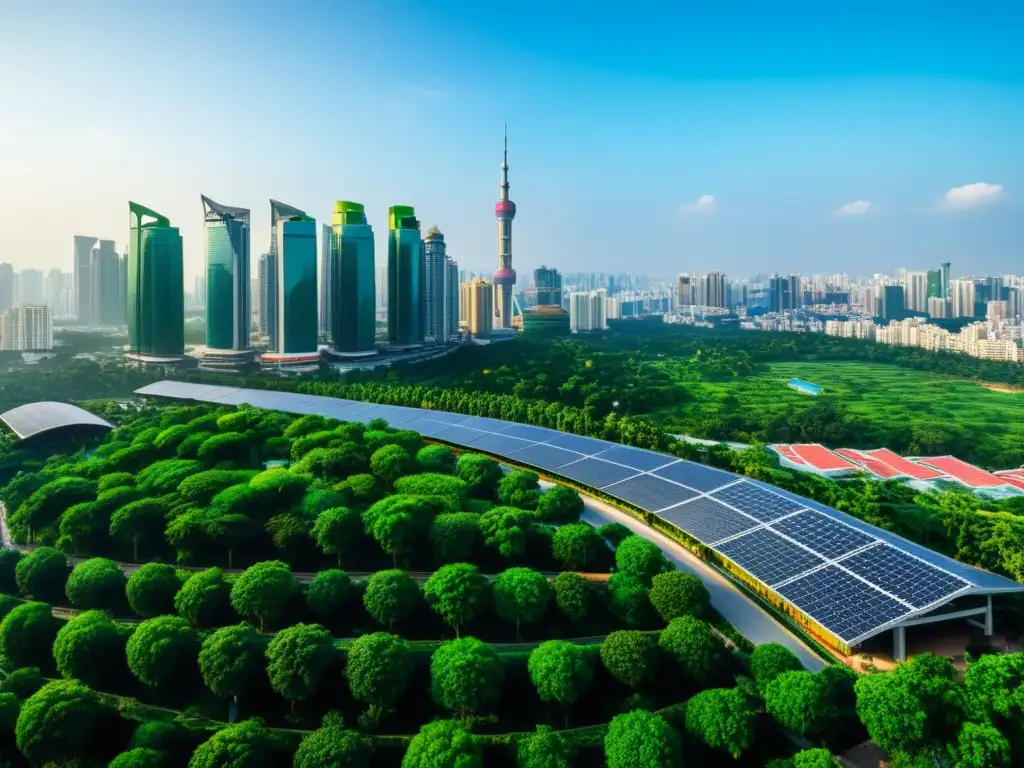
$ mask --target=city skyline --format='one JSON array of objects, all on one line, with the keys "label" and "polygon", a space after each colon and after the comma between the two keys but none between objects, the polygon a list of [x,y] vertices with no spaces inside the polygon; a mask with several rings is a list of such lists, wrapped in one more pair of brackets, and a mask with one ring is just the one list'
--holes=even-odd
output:
[{"label": "city skyline", "polygon": [[[1024,11],[1004,2],[965,12],[912,2],[895,10],[877,3],[809,15],[797,9],[730,14],[729,8],[671,9],[659,17],[677,36],[671,57],[651,42],[644,13],[624,20],[560,7],[544,25],[527,23],[531,15],[445,2],[429,9],[391,0],[346,11],[312,2],[296,18],[282,19],[273,4],[256,1],[242,20],[232,10],[193,2],[147,4],[171,9],[156,27],[120,0],[94,7],[58,0],[45,20],[26,7],[9,9],[1,35],[0,93],[10,116],[0,128],[0,164],[10,182],[0,192],[9,252],[0,258],[24,266],[66,269],[72,235],[88,233],[124,243],[123,199],[146,199],[181,225],[187,274],[197,273],[203,257],[202,223],[193,213],[199,191],[253,209],[253,232],[267,231],[266,197],[299,201],[317,221],[328,221],[334,199],[361,199],[374,229],[386,232],[388,206],[398,198],[415,206],[423,223],[444,229],[452,256],[471,269],[493,264],[493,173],[498,132],[507,116],[515,148],[517,198],[527,212],[515,223],[519,271],[545,264],[609,271],[629,260],[653,274],[688,267],[680,261],[698,257],[727,272],[754,272],[764,262],[782,271],[809,271],[825,257],[838,270],[876,271],[887,263],[971,262],[984,272],[1010,271],[1021,259],[1024,175],[1024,67],[1013,49]],[[362,105],[356,122],[319,101],[335,71],[361,71],[346,93]],[[340,48],[307,46],[298,32],[313,22],[324,28],[343,23],[356,43]],[[141,86],[167,94],[158,121],[133,120],[133,95]],[[225,101],[200,84],[210,71],[237,84],[235,98]],[[265,95],[295,83],[288,110],[267,110]],[[227,23],[240,34],[209,46],[210,31]],[[429,42],[439,30],[459,43],[443,53]],[[210,135],[235,137],[231,153],[207,141]],[[611,210],[631,227],[605,228]],[[124,72],[125,58],[144,59],[147,66]],[[382,238],[377,240],[376,264],[387,262]]]}]

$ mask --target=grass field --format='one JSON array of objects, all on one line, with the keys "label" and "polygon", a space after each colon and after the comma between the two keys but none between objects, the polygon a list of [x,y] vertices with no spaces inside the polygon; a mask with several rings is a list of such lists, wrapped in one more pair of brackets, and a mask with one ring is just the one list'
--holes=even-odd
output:
[{"label": "grass field", "polygon": [[909,453],[947,452],[995,468],[1006,468],[1024,463],[1024,392],[995,389],[980,383],[878,364],[824,362],[795,362],[766,364],[756,374],[723,381],[704,381],[684,359],[658,363],[686,389],[691,401],[654,415],[664,427],[699,437],[764,442],[798,438],[791,431],[792,415],[806,409],[821,398],[796,392],[786,385],[791,378],[801,378],[825,388],[824,398],[834,400],[847,424],[842,443],[850,447],[875,447],[883,445]]}]

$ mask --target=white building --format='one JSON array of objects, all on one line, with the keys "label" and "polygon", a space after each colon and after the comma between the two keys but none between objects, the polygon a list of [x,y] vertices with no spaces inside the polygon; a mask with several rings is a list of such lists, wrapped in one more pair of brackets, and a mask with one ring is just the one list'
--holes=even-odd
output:
[{"label": "white building", "polygon": [[607,293],[604,289],[595,291],[571,293],[570,298],[570,327],[573,332],[580,331],[603,330],[607,329],[606,305]]},{"label": "white building", "polygon": [[46,305],[19,305],[0,315],[0,351],[47,351],[53,349],[53,325],[51,308]]},{"label": "white building", "polygon": [[975,283],[971,280],[953,280],[950,284],[951,317],[974,317],[975,292]]}]

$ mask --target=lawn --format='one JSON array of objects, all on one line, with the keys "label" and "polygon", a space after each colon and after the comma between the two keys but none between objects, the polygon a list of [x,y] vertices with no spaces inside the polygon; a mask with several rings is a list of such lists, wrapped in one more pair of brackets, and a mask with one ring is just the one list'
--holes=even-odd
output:
[{"label": "lawn", "polygon": [[[658,364],[684,387],[691,399],[687,403],[654,413],[655,419],[666,428],[700,437],[746,442],[806,439],[822,425],[814,423],[815,419],[842,423],[834,441],[850,447],[875,447],[883,445],[909,453],[950,453],[992,468],[1006,468],[1024,463],[1024,393],[994,390],[976,382],[886,365],[857,362],[789,362],[760,365],[757,373],[721,381],[704,380],[689,361],[676,359]],[[793,391],[786,382],[797,377],[824,387],[824,395],[817,397]]]}]

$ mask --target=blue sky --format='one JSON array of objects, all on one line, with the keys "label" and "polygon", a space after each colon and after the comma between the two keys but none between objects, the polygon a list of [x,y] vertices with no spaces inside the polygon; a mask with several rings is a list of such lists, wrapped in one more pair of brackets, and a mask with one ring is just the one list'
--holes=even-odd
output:
[{"label": "blue sky", "polygon": [[254,210],[253,253],[264,250],[269,235],[268,198],[277,197],[325,221],[336,198],[364,202],[378,237],[378,261],[385,257],[386,208],[395,203],[415,205],[425,227],[437,223],[464,268],[492,270],[496,263],[495,204],[503,120],[509,120],[512,197],[518,205],[512,259],[521,273],[544,262],[568,270],[639,271],[655,274],[723,269],[731,274],[794,270],[866,273],[951,260],[955,274],[1024,270],[1024,4],[1017,2],[833,2],[605,3],[557,2],[482,3],[465,0],[282,3],[278,2],[46,0],[44,14],[37,3],[8,3],[0,15],[0,213],[5,236],[0,258],[25,266],[70,268],[73,233],[127,240],[128,198],[167,214],[183,230],[187,273],[198,273],[203,259],[200,194]]}]

